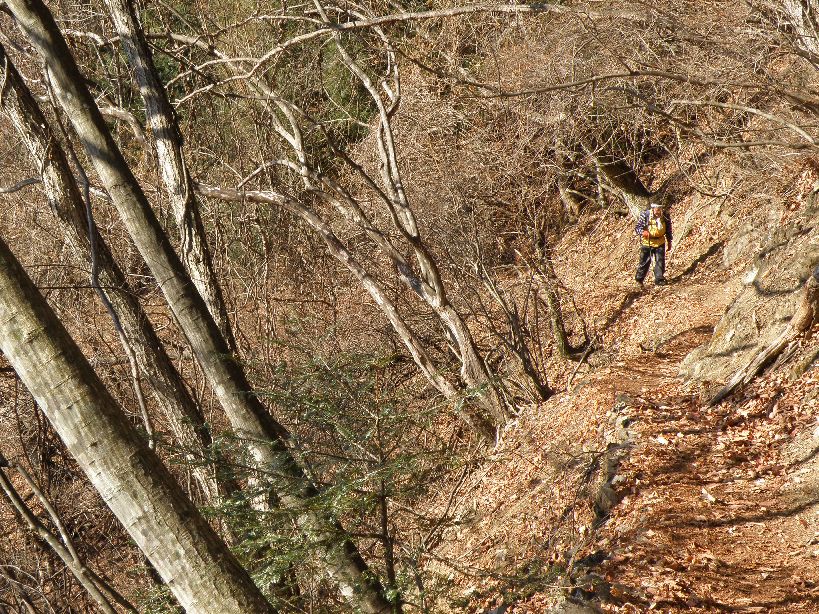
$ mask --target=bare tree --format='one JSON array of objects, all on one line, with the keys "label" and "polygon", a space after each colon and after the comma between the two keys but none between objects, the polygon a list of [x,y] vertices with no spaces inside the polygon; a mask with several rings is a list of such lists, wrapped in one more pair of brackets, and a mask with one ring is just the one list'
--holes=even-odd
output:
[{"label": "bare tree", "polygon": [[0,101],[3,111],[8,115],[28,149],[35,167],[39,169],[48,200],[59,221],[68,242],[79,259],[83,260],[96,270],[99,286],[110,302],[141,370],[147,375],[156,399],[169,421],[178,442],[192,464],[194,474],[207,498],[213,505],[220,500],[220,487],[223,494],[233,489],[232,485],[218,483],[214,465],[207,461],[211,456],[211,436],[201,412],[172,363],[150,322],[115,261],[107,244],[97,231],[89,212],[90,202],[86,203],[78,188],[59,140],[0,45],[0,76],[5,84],[5,94]]},{"label": "bare tree", "polygon": [[[276,134],[292,158],[269,160],[242,180],[239,187],[265,176],[264,172],[273,169],[289,172],[302,183],[303,196],[298,199],[303,212],[299,214],[326,240],[326,234],[315,223],[329,229],[329,224],[310,203],[316,200],[329,204],[341,218],[363,232],[391,267],[379,267],[374,257],[360,257],[355,264],[338,250],[340,242],[329,251],[361,280],[365,270],[368,280],[364,287],[384,312],[423,373],[438,390],[451,400],[456,394],[473,398],[470,404],[481,408],[463,413],[484,437],[506,422],[508,412],[466,321],[452,303],[437,261],[422,234],[405,189],[393,127],[394,117],[402,100],[398,58],[389,39],[378,27],[381,22],[355,10],[341,11],[340,17],[354,18],[375,32],[386,73],[379,76],[381,88],[349,51],[340,34],[344,26],[332,20],[322,6],[317,3],[317,10],[325,27],[308,37],[323,36],[331,38],[345,67],[367,95],[376,118],[373,130],[380,172],[375,176],[334,144],[324,126],[298,104],[253,75],[253,71],[210,45],[189,37],[175,37],[205,50],[231,70],[237,82],[246,84],[259,97]],[[433,366],[414,340],[418,338],[404,317],[399,325],[394,305],[385,303],[384,294],[373,287],[376,275],[396,278],[433,313],[439,322],[459,362],[459,380],[456,387],[442,379],[442,368]],[[336,159],[363,187],[363,193],[357,194],[337,179],[338,171],[324,171],[312,157],[303,135],[306,130],[323,132]],[[378,201],[398,236],[397,242],[375,219],[379,214],[362,205],[365,200]],[[208,190],[211,196],[235,194],[234,199],[250,194],[253,190],[233,192],[230,188]],[[291,45],[283,45],[271,51],[261,62],[284,53]],[[345,255],[353,251],[346,246]]]},{"label": "bare tree", "polygon": [[228,346],[161,227],[133,173],[113,139],[85,85],[74,59],[48,9],[39,1],[13,0],[9,5],[20,27],[46,62],[56,97],[70,120],[134,242],[151,270],[238,437],[244,441],[253,456],[253,463],[283,506],[294,511],[295,518],[318,559],[322,561],[329,576],[339,585],[341,593],[356,607],[367,612],[383,612],[392,608],[378,579],[371,573],[358,551],[335,519],[307,503],[317,492],[287,444],[289,433],[267,411],[251,388],[241,367],[232,357]]},{"label": "bare tree", "polygon": [[111,585],[92,570],[88,568],[78,553],[71,537],[54,507],[22,466],[14,465],[18,472],[47,513],[56,529],[56,533],[49,529],[26,503],[3,468],[9,465],[0,454],[0,487],[7,500],[30,530],[58,556],[94,600],[104,614],[116,614],[115,603],[127,611],[136,614],[137,610],[117,591]]},{"label": "bare tree", "polygon": [[[385,315],[421,371],[444,397],[457,404],[462,400],[462,394],[443,376],[430,357],[424,345],[416,333],[400,314],[397,307],[383,287],[355,257],[337,236],[327,222],[310,209],[294,199],[274,191],[248,191],[215,187],[198,184],[197,189],[204,194],[235,202],[249,201],[276,205],[293,212],[313,228],[323,239],[331,255],[343,263],[360,282]],[[491,441],[495,435],[495,423],[487,416],[467,406],[460,413],[468,423],[479,435]]]},{"label": "bare tree", "polygon": [[0,240],[0,348],[26,386],[44,410],[67,447],[94,486],[187,611],[206,613],[243,612],[252,613],[273,611],[245,571],[199,513],[155,454],[146,447],[46,302],[4,243]]},{"label": "bare tree", "polygon": [[814,0],[769,0],[761,2],[751,2],[750,4],[770,14],[775,23],[785,35],[791,39],[791,44],[803,54],[815,66],[819,65],[819,4]]},{"label": "bare tree", "polygon": [[202,296],[230,349],[236,352],[236,345],[221,290],[216,277],[200,212],[200,207],[185,159],[182,136],[175,113],[169,102],[163,85],[160,81],[147,43],[132,4],[127,0],[107,0],[107,5],[129,63],[135,83],[145,103],[147,122],[152,134],[162,178],[169,196],[181,237],[180,248],[182,258],[195,285]]}]

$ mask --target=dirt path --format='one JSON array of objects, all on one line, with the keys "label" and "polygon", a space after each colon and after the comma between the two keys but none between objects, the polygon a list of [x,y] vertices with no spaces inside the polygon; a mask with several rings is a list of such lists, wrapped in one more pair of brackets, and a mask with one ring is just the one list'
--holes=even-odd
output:
[{"label": "dirt path", "polygon": [[705,249],[715,240],[703,235],[671,260],[670,286],[636,292],[631,281],[634,255],[615,234],[605,240],[613,247],[607,270],[577,265],[595,261],[594,252],[573,255],[572,264],[561,271],[586,313],[598,312],[598,330],[603,331],[603,347],[611,350],[610,364],[595,365],[575,389],[568,402],[575,417],[589,416],[589,407],[609,410],[586,418],[610,432],[614,400],[626,398],[631,448],[617,470],[615,489],[620,500],[583,550],[584,556],[604,555],[608,558],[589,572],[605,580],[596,590],[607,612],[665,611],[819,612],[819,459],[819,430],[815,421],[818,374],[810,372],[790,383],[784,373],[769,375],[712,409],[704,406],[697,389],[690,389],[677,377],[679,364],[692,349],[705,342],[738,290],[736,272],[723,269],[719,250]]},{"label": "dirt path", "polygon": [[[815,420],[818,374],[811,372],[789,382],[786,369],[767,375],[713,409],[704,405],[697,389],[689,389],[677,376],[680,361],[693,349],[706,341],[738,289],[719,263],[719,253],[698,259],[699,268],[689,266],[682,255],[672,286],[635,292],[629,282],[631,263],[626,253],[620,259],[619,284],[582,285],[600,277],[579,268],[569,283],[588,297],[581,306],[588,313],[599,305],[605,347],[613,350],[610,364],[593,367],[569,400],[575,416],[583,416],[583,407],[612,408],[616,398],[627,398],[631,449],[618,469],[616,492],[623,499],[612,510],[582,554],[604,553],[608,558],[590,572],[606,581],[595,589],[607,612],[663,612],[819,612],[819,429]],[[598,413],[600,428],[611,428]],[[819,345],[809,337],[804,344]]]},{"label": "dirt path", "polygon": [[[441,495],[441,509],[456,501],[461,524],[449,531],[449,546],[438,551],[442,586],[458,582],[465,605],[451,605],[449,612],[541,614],[568,592],[598,604],[607,612],[819,612],[819,429],[816,422],[819,374],[812,371],[789,381],[786,368],[769,373],[713,409],[703,405],[704,391],[679,379],[679,364],[690,351],[706,342],[740,288],[740,268],[726,271],[717,239],[705,233],[670,261],[670,286],[637,290],[632,279],[636,251],[625,241],[632,224],[625,222],[595,243],[568,233],[564,250],[557,250],[558,275],[576,300],[576,309],[600,338],[600,349],[569,378],[550,382],[556,392],[548,401],[523,409],[497,446],[460,485],[456,496]],[[602,514],[598,505],[613,450],[621,459],[612,484],[616,505]],[[804,345],[819,348],[819,330]],[[610,247],[606,260],[597,257],[600,244]],[[622,425],[627,425],[628,444],[622,446]]]},{"label": "dirt path", "polygon": [[[595,545],[610,556],[597,570],[611,586],[604,608],[612,612],[668,611],[819,612],[819,482],[816,455],[819,450],[819,432],[815,423],[815,373],[789,383],[784,377],[769,377],[715,408],[707,408],[673,376],[681,358],[701,341],[707,327],[695,326],[674,337],[647,360],[635,353],[617,367],[595,376],[594,388],[600,395],[611,389],[629,394],[633,400],[628,409],[633,447],[619,469],[618,494],[624,497],[601,528]],[[696,315],[690,308],[674,313],[676,318],[685,322]],[[678,295],[687,295],[685,286],[676,289]]]}]

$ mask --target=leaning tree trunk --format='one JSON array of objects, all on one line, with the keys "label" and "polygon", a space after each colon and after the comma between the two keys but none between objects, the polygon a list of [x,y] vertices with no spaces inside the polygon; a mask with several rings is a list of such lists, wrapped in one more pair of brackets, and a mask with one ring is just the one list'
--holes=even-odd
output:
[{"label": "leaning tree trunk", "polygon": [[[363,211],[353,201],[342,195],[339,186],[308,165],[299,128],[295,120],[294,105],[283,100],[279,94],[253,75],[247,75],[240,61],[231,59],[228,55],[218,51],[197,37],[173,35],[174,39],[196,47],[216,58],[235,74],[247,79],[247,84],[257,92],[266,105],[273,101],[281,113],[287,116],[293,128],[289,135],[273,114],[271,120],[277,133],[293,148],[299,161],[295,166],[310,191],[315,189],[314,180],[322,182],[331,189],[321,193],[350,219],[365,231],[393,262],[403,283],[436,310],[436,314],[452,339],[458,345],[457,352],[462,361],[460,389],[457,396],[462,397],[464,388],[477,398],[461,413],[481,436],[494,440],[497,427],[505,423],[509,416],[471,334],[460,316],[448,301],[445,294],[438,294],[423,280],[412,272],[403,257],[396,259],[394,251],[384,245],[384,234],[364,219]],[[408,347],[421,371],[449,399],[452,386],[444,382],[443,377],[418,358],[418,352],[409,346],[405,333],[400,325],[394,329]],[[421,268],[429,269],[429,257],[425,253],[416,228],[416,235],[407,237],[414,250],[423,262]],[[199,190],[214,193],[220,198],[235,199],[234,190],[208,187],[199,185]],[[394,326],[396,321],[390,307],[385,306],[365,283],[366,289]],[[384,160],[385,181],[389,185],[395,183]],[[414,224],[411,211],[406,207],[401,214]],[[259,192],[263,202],[271,202],[267,193]],[[358,277],[345,256],[340,259]],[[401,233],[407,232],[406,225],[396,222]],[[371,93],[375,91],[367,77],[364,81]],[[378,96],[374,95],[373,100],[383,109]],[[330,252],[336,257],[338,252],[331,246]],[[279,203],[278,197],[272,197],[272,202]],[[380,153],[386,154],[386,149],[381,147]],[[240,192],[249,196],[255,192]],[[379,131],[380,141],[383,133]]]},{"label": "leaning tree trunk", "polygon": [[782,9],[791,28],[796,47],[801,51],[807,53],[814,64],[819,60],[819,2],[815,0],[782,0]]},{"label": "leaning tree trunk", "polygon": [[548,308],[550,323],[555,343],[559,354],[564,358],[570,358],[574,352],[566,332],[560,299],[557,289],[558,280],[551,259],[547,254],[542,259],[543,265],[540,271],[540,285],[541,294]]},{"label": "leaning tree trunk", "polygon": [[6,85],[0,105],[12,122],[40,172],[47,198],[73,251],[90,263],[93,259],[98,269],[100,286],[106,289],[107,297],[117,314],[126,339],[133,351],[140,369],[147,375],[158,403],[169,422],[177,440],[188,455],[194,474],[209,503],[217,504],[221,494],[227,494],[235,485],[218,482],[214,464],[201,462],[211,457],[211,436],[201,412],[156,334],[147,315],[128,286],[125,276],[115,262],[108,246],[96,230],[90,231],[86,207],[59,141],[53,133],[46,119],[18,73],[0,45],[0,78]]},{"label": "leaning tree trunk", "polygon": [[168,99],[166,91],[159,78],[142,28],[132,4],[127,0],[105,0],[118,33],[136,85],[145,104],[146,118],[153,137],[162,178],[168,192],[181,237],[181,255],[190,275],[229,346],[235,352],[236,347],[221,289],[216,278],[200,212],[200,207],[185,160],[182,145],[183,140],[175,113]]},{"label": "leaning tree trunk", "polygon": [[595,163],[599,172],[617,192],[621,196],[633,218],[637,219],[642,212],[649,207],[651,193],[645,186],[634,169],[621,157],[611,152],[609,148],[600,143],[605,139],[591,139],[583,143],[584,148],[588,151]]},{"label": "leaning tree trunk", "polygon": [[290,434],[268,412],[250,386],[240,365],[233,357],[225,340],[161,227],[134,175],[112,137],[52,16],[41,0],[8,0],[8,6],[31,43],[44,59],[57,98],[86,149],[128,232],[150,269],[238,437],[244,439],[253,456],[253,462],[274,489],[281,503],[295,512],[295,518],[316,558],[323,562],[328,575],[336,582],[345,598],[356,608],[364,612],[387,612],[393,609],[379,582],[336,520],[317,509],[308,501],[317,493],[286,444]]},{"label": "leaning tree trunk", "polygon": [[233,202],[242,202],[247,201],[271,204],[284,208],[303,220],[320,235],[332,256],[345,265],[348,269],[359,281],[382,311],[409,352],[420,371],[445,398],[458,405],[465,405],[459,412],[466,423],[485,439],[492,441],[496,435],[492,420],[481,411],[477,411],[468,404],[459,404],[463,393],[455,388],[438,369],[426,351],[422,342],[400,314],[396,306],[382,286],[363,266],[338,238],[326,221],[301,203],[274,192],[250,191],[212,187],[199,184],[196,189],[205,194]]},{"label": "leaning tree trunk", "polygon": [[633,169],[621,160],[605,154],[595,155],[595,160],[601,173],[618,191],[632,216],[635,220],[644,210],[648,208],[651,194],[646,188]]},{"label": "leaning tree trunk", "polygon": [[148,449],[37,289],[4,243],[0,239],[0,349],[45,413],[70,452],[98,492],[169,587],[186,612],[208,614],[240,613],[253,614],[274,612],[251,579],[194,506],[153,451]]}]

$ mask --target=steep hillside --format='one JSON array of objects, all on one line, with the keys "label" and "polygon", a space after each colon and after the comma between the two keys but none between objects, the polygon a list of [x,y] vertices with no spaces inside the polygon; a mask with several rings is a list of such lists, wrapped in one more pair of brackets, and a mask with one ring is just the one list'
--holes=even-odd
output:
[{"label": "steep hillside", "polygon": [[[712,407],[707,403],[732,373],[743,368],[782,332],[796,309],[802,286],[819,257],[813,187],[817,174],[796,163],[781,174],[781,183],[756,194],[743,190],[721,198],[706,198],[693,191],[672,206],[677,238],[669,266],[669,287],[637,289],[632,279],[638,253],[631,220],[597,212],[584,217],[556,248],[559,278],[600,337],[600,349],[575,366],[557,394],[544,404],[526,407],[506,431],[499,446],[447,501],[461,522],[441,559],[458,562],[440,566],[442,581],[458,579],[468,612],[542,612],[567,597],[607,612],[671,611],[812,612],[819,608],[815,559],[819,554],[816,484],[819,479],[815,363],[819,350],[816,325],[797,337],[753,382]],[[730,160],[716,158],[707,172],[730,174]],[[488,575],[469,570],[492,569]]]},{"label": "steep hillside", "polygon": [[[814,557],[819,557],[816,385],[819,222],[819,0],[596,0],[479,4],[460,1],[309,3],[178,0],[168,2],[4,0],[0,25],[0,386],[0,612],[142,611],[151,614],[256,614],[268,610],[301,614],[595,611],[816,611]],[[669,208],[675,225],[665,287],[635,283],[638,246],[633,223],[653,203]]]}]

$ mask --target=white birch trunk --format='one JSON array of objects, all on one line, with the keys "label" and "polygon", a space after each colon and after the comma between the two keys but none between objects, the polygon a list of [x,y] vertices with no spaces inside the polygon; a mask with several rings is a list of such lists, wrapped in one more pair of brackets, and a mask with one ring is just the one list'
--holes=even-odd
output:
[{"label": "white birch trunk", "polygon": [[[325,220],[306,207],[279,194],[256,191],[251,192],[200,185],[196,186],[200,192],[233,202],[248,200],[280,206],[300,217],[322,237],[331,255],[344,265],[358,280],[384,314],[409,352],[420,371],[444,397],[453,402],[458,402],[462,394],[438,370],[415,333],[401,316],[397,308],[377,280],[370,275],[364,267],[342,243]],[[492,440],[495,436],[494,420],[468,406],[461,412],[464,419],[473,429],[487,439]]]},{"label": "white birch trunk", "polygon": [[800,49],[809,52],[814,59],[819,58],[819,2],[815,0],[782,0],[782,7],[793,30],[797,45]]},{"label": "white birch trunk", "polygon": [[[118,316],[126,338],[133,350],[139,367],[148,376],[155,397],[181,446],[188,451],[194,474],[208,501],[212,504],[218,503],[220,491],[213,466],[201,463],[209,456],[211,437],[199,408],[176,370],[139,303],[129,289],[124,275],[115,262],[108,246],[96,231],[93,237],[101,287],[112,289],[106,293]],[[46,194],[69,244],[78,257],[91,262],[91,241],[84,203],[62,149],[34,99],[0,45],[0,78],[6,85],[0,105],[12,122],[40,172]]]},{"label": "white birch trunk", "polygon": [[184,158],[181,135],[175,113],[168,100],[166,90],[160,81],[138,17],[128,0],[105,0],[120,39],[137,88],[145,103],[146,117],[154,142],[161,175],[170,199],[180,234],[182,259],[192,279],[229,346],[234,352],[236,347],[222,293],[215,274],[200,212],[200,208]]},{"label": "white birch trunk", "polygon": [[328,574],[339,586],[341,592],[355,608],[368,613],[388,612],[394,608],[383,595],[383,589],[335,520],[312,508],[306,500],[314,496],[316,492],[286,444],[289,434],[267,411],[252,390],[240,365],[232,356],[229,347],[161,227],[133,173],[120,152],[87,88],[72,56],[50,13],[40,0],[9,0],[8,5],[21,28],[47,64],[56,96],[86,149],[128,232],[154,276],[237,436],[245,440],[256,466],[271,480],[281,503],[288,508],[300,510],[295,518],[315,555],[324,562]]},{"label": "white birch trunk", "polygon": [[274,612],[245,571],[199,513],[155,454],[142,441],[45,301],[4,243],[0,240],[0,349],[45,413],[70,452],[98,492],[169,587],[183,608],[190,614],[260,613]]}]

